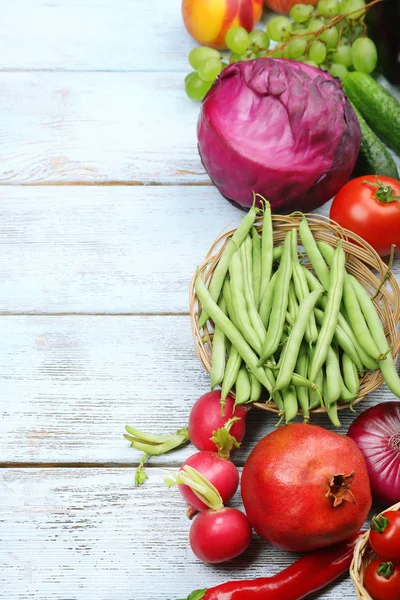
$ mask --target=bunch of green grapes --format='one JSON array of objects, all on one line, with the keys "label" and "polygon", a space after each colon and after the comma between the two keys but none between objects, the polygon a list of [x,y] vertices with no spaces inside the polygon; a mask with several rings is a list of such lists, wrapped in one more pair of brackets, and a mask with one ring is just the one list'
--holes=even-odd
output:
[{"label": "bunch of green grapes", "polygon": [[[191,99],[202,100],[210,88],[215,78],[228,63],[264,57],[273,57],[290,59],[327,70],[335,77],[344,78],[349,71],[353,70],[370,73],[375,69],[377,62],[377,52],[374,42],[366,36],[366,28],[363,22],[365,14],[365,0],[319,0],[315,9],[312,5],[297,4],[291,9],[290,18],[283,16],[274,16],[267,22],[266,31],[257,29],[249,33],[242,27],[232,27],[226,35],[226,43],[231,53],[225,60],[217,50],[202,46],[195,48],[189,53],[189,63],[195,70],[186,77],[185,83],[186,93]],[[277,44],[269,51],[271,40]]]}]

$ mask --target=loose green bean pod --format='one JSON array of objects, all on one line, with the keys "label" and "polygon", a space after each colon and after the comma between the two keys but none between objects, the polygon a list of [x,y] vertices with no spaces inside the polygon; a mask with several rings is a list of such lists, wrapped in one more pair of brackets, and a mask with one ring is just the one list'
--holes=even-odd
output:
[{"label": "loose green bean pod", "polygon": [[264,205],[263,224],[261,242],[261,271],[260,294],[260,298],[262,299],[264,295],[272,274],[273,254],[273,230],[271,214],[271,208],[269,202],[266,201]]},{"label": "loose green bean pod", "polygon": [[366,291],[356,278],[350,275],[352,284],[354,288],[363,313],[372,336],[382,356],[382,360],[379,360],[378,363],[385,381],[390,390],[400,399],[400,380],[393,357],[390,351],[388,353],[388,343],[383,328],[382,323],[370,298]]},{"label": "loose green bean pod", "polygon": [[[222,330],[216,324],[214,332],[212,351],[212,355],[211,384],[211,389],[213,389],[222,382],[225,370],[226,352],[226,338]],[[222,296],[218,304],[219,308],[226,314],[226,302]]]},{"label": "loose green bean pod", "polygon": [[266,389],[271,393],[272,391],[272,385],[267,376],[265,370],[257,366],[258,358],[250,346],[240,332],[229,319],[220,309],[211,296],[204,283],[200,273],[198,273],[195,282],[195,287],[196,293],[202,305],[213,320],[215,324],[219,326],[232,344],[236,348],[249,369]]},{"label": "loose green bean pod", "polygon": [[229,267],[230,273],[230,284],[233,303],[237,322],[236,324],[242,335],[254,350],[259,354],[261,353],[261,342],[251,323],[246,304],[242,263],[240,257],[240,253],[236,252],[233,256]]},{"label": "loose green bean pod", "polygon": [[[300,387],[296,389],[297,393],[297,398],[298,402],[303,414],[303,418],[306,423],[309,419],[309,396],[308,389],[304,387]],[[296,373],[300,376],[306,378],[308,374],[309,359],[306,350],[302,344],[300,349],[296,365]]]},{"label": "loose green bean pod", "polygon": [[290,423],[297,415],[298,409],[298,402],[296,390],[294,386],[290,386],[285,389],[283,393],[283,397],[284,411],[286,424]]},{"label": "loose green bean pod", "polygon": [[341,241],[336,249],[332,264],[330,281],[324,318],[321,327],[316,344],[310,368],[310,379],[313,381],[325,362],[338,322],[338,318],[342,297],[345,272],[345,256],[341,246]]},{"label": "loose green bean pod", "polygon": [[329,269],[318,247],[315,239],[309,227],[309,225],[305,216],[303,216],[299,228],[300,237],[303,245],[308,255],[308,257],[323,287],[328,291],[330,287],[330,274]]},{"label": "loose green bean pod", "polygon": [[293,374],[299,353],[301,344],[303,340],[306,328],[310,315],[312,314],[317,301],[322,291],[317,290],[306,296],[300,305],[297,317],[282,354],[281,365],[274,390],[281,390],[287,387],[290,383],[291,378]]},{"label": "loose green bean pod", "polygon": [[324,383],[324,403],[326,406],[334,403],[338,401],[341,394],[340,369],[340,365],[337,354],[331,346],[328,351],[325,367],[325,371],[326,375]]},{"label": "loose green bean pod", "polygon": [[342,358],[342,363],[344,383],[351,394],[355,397],[359,394],[360,382],[356,366],[351,359],[346,353],[343,353]]},{"label": "loose green bean pod", "polygon": [[275,273],[268,284],[265,292],[261,300],[259,310],[259,314],[264,327],[264,329],[268,327],[272,306],[273,299],[274,295],[274,289],[277,277],[277,273]]},{"label": "loose green bean pod", "polygon": [[[209,290],[211,297],[214,301],[218,301],[230,263],[232,257],[247,235],[254,223],[258,210],[254,205],[253,205],[227,244],[219,260],[210,283]],[[203,327],[209,317],[203,306],[198,323],[199,328]]]},{"label": "loose green bean pod", "polygon": [[235,405],[243,404],[249,402],[251,393],[251,386],[248,372],[245,366],[246,365],[242,365],[239,370],[235,386]]},{"label": "loose green bean pod", "polygon": [[254,225],[251,230],[252,236],[252,255],[253,277],[253,283],[254,299],[257,311],[259,309],[260,303],[261,276],[261,241],[258,233]]},{"label": "loose green bean pod", "polygon": [[264,362],[275,352],[279,345],[282,334],[288,302],[289,287],[292,272],[291,249],[291,237],[293,232],[289,231],[286,235],[283,252],[279,268],[277,272],[277,279],[275,285],[272,307],[269,324],[266,337],[262,348],[261,357],[258,363],[259,367]]},{"label": "loose green bean pod", "polygon": [[264,342],[266,336],[266,332],[256,307],[254,297],[252,286],[252,277],[249,276],[252,272],[252,266],[249,262],[251,255],[251,239],[247,238],[243,243],[240,250],[240,254],[242,266],[242,272],[244,287],[244,296],[251,325],[257,336],[261,344]]},{"label": "loose green bean pod", "polygon": [[250,398],[249,402],[258,402],[261,396],[262,392],[262,388],[261,384],[255,376],[251,373],[249,373],[250,382],[251,386],[251,391]]}]

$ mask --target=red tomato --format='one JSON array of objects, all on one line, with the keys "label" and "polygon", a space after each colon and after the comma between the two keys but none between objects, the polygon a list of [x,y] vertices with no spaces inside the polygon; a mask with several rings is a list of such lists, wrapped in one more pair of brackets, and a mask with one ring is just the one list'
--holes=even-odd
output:
[{"label": "red tomato", "polygon": [[400,511],[385,511],[382,516],[374,517],[371,523],[370,539],[370,544],[375,553],[383,560],[389,561],[400,562]]},{"label": "red tomato", "polygon": [[[337,222],[343,227],[357,234],[365,240],[377,251],[380,256],[390,255],[391,245],[395,244],[400,250],[400,181],[393,178],[382,176],[368,175],[352,179],[340,189],[333,201],[330,212],[330,218]],[[398,198],[391,201],[394,196]]]},{"label": "red tomato", "polygon": [[400,600],[400,564],[384,563],[379,558],[371,562],[367,567],[364,574],[364,586],[374,600]]}]

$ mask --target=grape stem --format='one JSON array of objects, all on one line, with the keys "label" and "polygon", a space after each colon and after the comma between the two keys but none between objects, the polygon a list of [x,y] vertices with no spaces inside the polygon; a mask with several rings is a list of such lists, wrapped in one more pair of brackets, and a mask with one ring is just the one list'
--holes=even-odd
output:
[{"label": "grape stem", "polygon": [[[331,28],[344,20],[348,19],[349,16],[355,13],[361,13],[359,17],[353,20],[361,23],[361,19],[372,6],[384,1],[382,0],[372,0],[362,9],[359,8],[353,11],[333,17],[328,23],[319,29],[313,32],[307,32],[300,34],[296,34],[274,48],[265,52],[261,57],[266,58],[283,49],[291,42],[295,39],[299,39],[313,35],[308,45],[309,47],[312,41],[319,38],[323,32]],[[342,28],[341,28],[339,40],[340,40]],[[364,23],[363,25],[366,32],[366,27]]]}]

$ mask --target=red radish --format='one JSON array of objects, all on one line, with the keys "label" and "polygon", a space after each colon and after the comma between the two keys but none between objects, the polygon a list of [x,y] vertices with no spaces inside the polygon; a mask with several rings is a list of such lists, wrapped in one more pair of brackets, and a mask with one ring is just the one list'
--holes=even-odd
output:
[{"label": "red radish", "polygon": [[[208,450],[213,451],[220,450],[221,455],[228,457],[224,452],[224,448],[220,449],[221,445],[224,446],[224,440],[215,440],[214,432],[223,429],[227,422],[234,418],[238,419],[230,425],[229,434],[240,444],[244,437],[245,433],[246,418],[248,409],[243,406],[239,406],[234,410],[234,400],[231,396],[227,396],[225,403],[224,417],[221,413],[221,390],[215,390],[207,393],[203,395],[195,402],[190,413],[188,430],[190,440],[195,447],[200,450]],[[233,450],[235,446],[228,448]]]},{"label": "red radish", "polygon": [[203,512],[197,516],[191,526],[190,533],[190,543],[192,550],[197,557],[204,562],[211,563],[219,563],[233,559],[243,553],[248,547],[251,541],[252,535],[251,527],[247,518],[243,513],[236,509],[228,507],[217,510],[210,510]]},{"label": "red radish", "polygon": [[255,446],[244,467],[241,484],[243,503],[250,522],[258,534],[277,546],[291,551],[307,551],[324,547],[341,541],[358,532],[365,520],[371,505],[371,494],[366,462],[358,447],[349,437],[309,424],[293,424],[268,434]]},{"label": "red radish", "polygon": [[[189,457],[182,465],[182,469],[187,465],[191,466],[207,479],[217,490],[221,497],[223,504],[227,504],[236,492],[239,482],[239,476],[238,471],[233,463],[218,456],[215,452],[207,451],[201,451]],[[179,484],[178,486],[181,493],[189,505],[200,511],[206,510],[208,508],[188,485]]]}]

